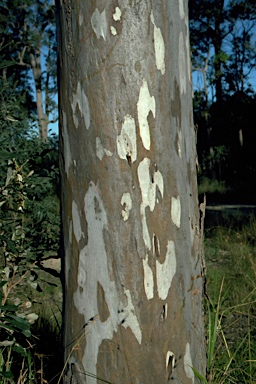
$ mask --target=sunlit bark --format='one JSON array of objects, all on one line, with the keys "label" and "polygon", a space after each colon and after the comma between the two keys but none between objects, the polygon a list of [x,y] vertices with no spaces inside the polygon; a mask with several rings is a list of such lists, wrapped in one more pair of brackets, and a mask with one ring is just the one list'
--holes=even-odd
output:
[{"label": "sunlit bark", "polygon": [[71,2],[67,0],[57,2],[58,24],[60,105],[60,140],[62,179],[62,209],[65,262],[65,293],[64,342],[66,367],[64,383],[96,383],[94,375],[111,383],[133,384],[138,383],[195,383],[192,366],[203,374],[205,370],[205,354],[202,300],[203,286],[196,176],[196,155],[192,111],[192,96],[187,11],[187,3],[170,1],[81,1]]}]

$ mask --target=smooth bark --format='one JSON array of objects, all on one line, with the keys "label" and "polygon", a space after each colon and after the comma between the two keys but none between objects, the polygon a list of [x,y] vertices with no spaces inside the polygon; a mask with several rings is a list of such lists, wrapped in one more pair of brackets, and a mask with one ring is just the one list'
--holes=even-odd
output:
[{"label": "smooth bark", "polygon": [[47,139],[48,135],[48,127],[49,121],[48,117],[44,112],[43,104],[44,104],[43,100],[42,87],[42,70],[40,54],[40,50],[38,48],[38,51],[34,54],[30,53],[30,62],[34,80],[35,86],[36,100],[36,104],[38,119],[39,131],[39,135],[40,139],[45,140]]},{"label": "smooth bark", "polygon": [[112,383],[132,384],[139,383],[196,383],[192,367],[205,374],[205,355],[203,313],[203,269],[201,257],[202,237],[200,233],[197,192],[195,138],[192,115],[192,100],[187,1],[130,1],[58,1],[57,5],[58,23],[60,138],[62,184],[62,214],[65,260],[65,291],[64,342],[66,367],[64,383],[96,383],[93,375]]}]

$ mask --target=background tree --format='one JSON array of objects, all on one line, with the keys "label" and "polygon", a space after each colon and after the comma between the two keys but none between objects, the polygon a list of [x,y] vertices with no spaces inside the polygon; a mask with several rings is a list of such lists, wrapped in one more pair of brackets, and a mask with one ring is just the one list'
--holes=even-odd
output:
[{"label": "background tree", "polygon": [[[256,170],[256,162],[251,143],[255,136],[253,125],[253,120],[255,105],[255,92],[251,82],[251,77],[255,68],[256,49],[255,40],[256,7],[255,2],[234,1],[222,2],[190,0],[190,23],[193,67],[195,80],[195,72],[201,73],[201,87],[196,88],[194,102],[194,116],[198,129],[198,147],[199,161],[201,165],[201,177],[226,183],[231,193],[227,194],[227,199],[238,202],[247,201],[253,202],[254,188],[253,180]],[[241,190],[246,184],[248,187],[245,193]],[[213,199],[220,198],[215,195]]]},{"label": "background tree", "polygon": [[62,185],[62,211],[65,263],[65,289],[64,340],[66,368],[64,382],[83,382],[94,383],[96,376],[111,383],[161,383],[175,380],[180,383],[194,383],[193,367],[204,374],[205,368],[204,329],[202,307],[203,274],[197,198],[195,141],[192,114],[188,17],[187,2],[165,2],[144,0],[137,2],[125,1],[119,7],[111,1],[103,2],[77,1],[75,8],[68,2],[57,1],[59,53],[59,77],[60,139]]},{"label": "background tree", "polygon": [[[45,140],[48,134],[48,124],[56,120],[56,104],[55,99],[57,90],[56,87],[56,49],[55,26],[54,10],[49,1],[38,1],[28,0],[24,1],[16,0],[15,1],[3,0],[0,6],[0,21],[1,51],[2,61],[9,64],[15,64],[8,67],[5,65],[4,74],[6,78],[12,77],[13,82],[18,81],[18,88],[25,89],[28,97],[28,104],[30,111],[35,113],[41,139]],[[36,99],[34,109],[31,101],[34,94]],[[33,90],[33,84],[35,88],[35,93]]]}]

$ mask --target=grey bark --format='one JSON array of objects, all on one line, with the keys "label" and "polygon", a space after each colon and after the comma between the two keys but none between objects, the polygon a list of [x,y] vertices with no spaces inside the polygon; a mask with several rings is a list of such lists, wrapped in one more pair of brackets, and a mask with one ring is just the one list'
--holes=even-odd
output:
[{"label": "grey bark", "polygon": [[58,28],[60,135],[62,187],[62,214],[65,262],[65,292],[64,341],[66,368],[64,383],[101,383],[93,375],[114,384],[157,383],[196,383],[192,367],[205,374],[205,355],[203,313],[203,275],[196,178],[196,154],[192,110],[192,100],[187,1],[124,0],[116,1],[81,1],[58,0],[57,4]]},{"label": "grey bark", "polygon": [[43,103],[42,86],[41,82],[42,74],[42,70],[40,54],[40,49],[38,49],[38,50],[35,54],[31,53],[30,54],[30,62],[34,80],[35,84],[36,96],[36,103],[38,119],[39,131],[39,135],[40,139],[45,140],[47,139],[48,135],[48,128],[49,120],[47,114],[44,113]]}]

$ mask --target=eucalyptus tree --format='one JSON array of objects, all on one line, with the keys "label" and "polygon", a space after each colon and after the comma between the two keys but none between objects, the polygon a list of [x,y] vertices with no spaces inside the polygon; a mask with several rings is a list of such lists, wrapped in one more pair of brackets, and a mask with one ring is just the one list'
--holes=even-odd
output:
[{"label": "eucalyptus tree", "polygon": [[202,301],[203,297],[204,267],[197,195],[195,133],[193,125],[191,76],[187,1],[176,1],[99,1],[57,1],[57,24],[59,67],[59,95],[63,246],[65,257],[64,276],[64,294],[65,300],[64,319],[65,383],[95,383],[96,379],[114,383],[195,383],[193,367],[204,375],[205,368],[205,345]]},{"label": "eucalyptus tree", "polygon": [[[199,82],[195,86],[194,111],[194,118],[198,131],[198,154],[201,172],[200,176],[201,180],[208,178],[210,185],[213,180],[218,180],[222,185],[225,181],[226,189],[235,191],[241,185],[248,185],[248,178],[250,178],[250,188],[242,193],[248,195],[254,187],[253,181],[255,169],[252,145],[254,134],[253,125],[245,123],[248,117],[252,122],[255,106],[254,96],[255,92],[252,85],[253,73],[256,63],[255,29],[256,17],[256,1],[232,0],[225,1],[205,0],[189,0],[190,27],[192,54],[193,79],[199,78]],[[242,191],[237,191],[236,195],[240,195]],[[218,196],[212,196],[215,201]],[[248,114],[249,108],[252,112]]]},{"label": "eucalyptus tree", "polygon": [[206,99],[208,88],[211,88],[212,101],[220,103],[224,100],[226,95],[239,90],[246,90],[250,85],[250,75],[255,65],[256,53],[255,42],[256,5],[255,1],[233,0],[223,1],[207,0],[203,1],[199,0],[189,0],[189,8],[193,72],[199,71],[203,74],[205,79],[203,88]]},{"label": "eucalyptus tree", "polygon": [[18,89],[26,91],[30,107],[30,111],[34,112],[30,100],[35,95],[35,106],[34,110],[39,130],[39,135],[41,139],[46,140],[48,133],[48,125],[52,120],[56,120],[57,111],[55,99],[57,90],[56,83],[56,47],[55,24],[55,18],[53,5],[47,0],[40,0],[36,1],[30,0],[3,0],[0,5],[0,19],[1,23],[0,32],[1,39],[0,48],[1,59],[6,65],[4,69],[4,77],[11,78]]}]

